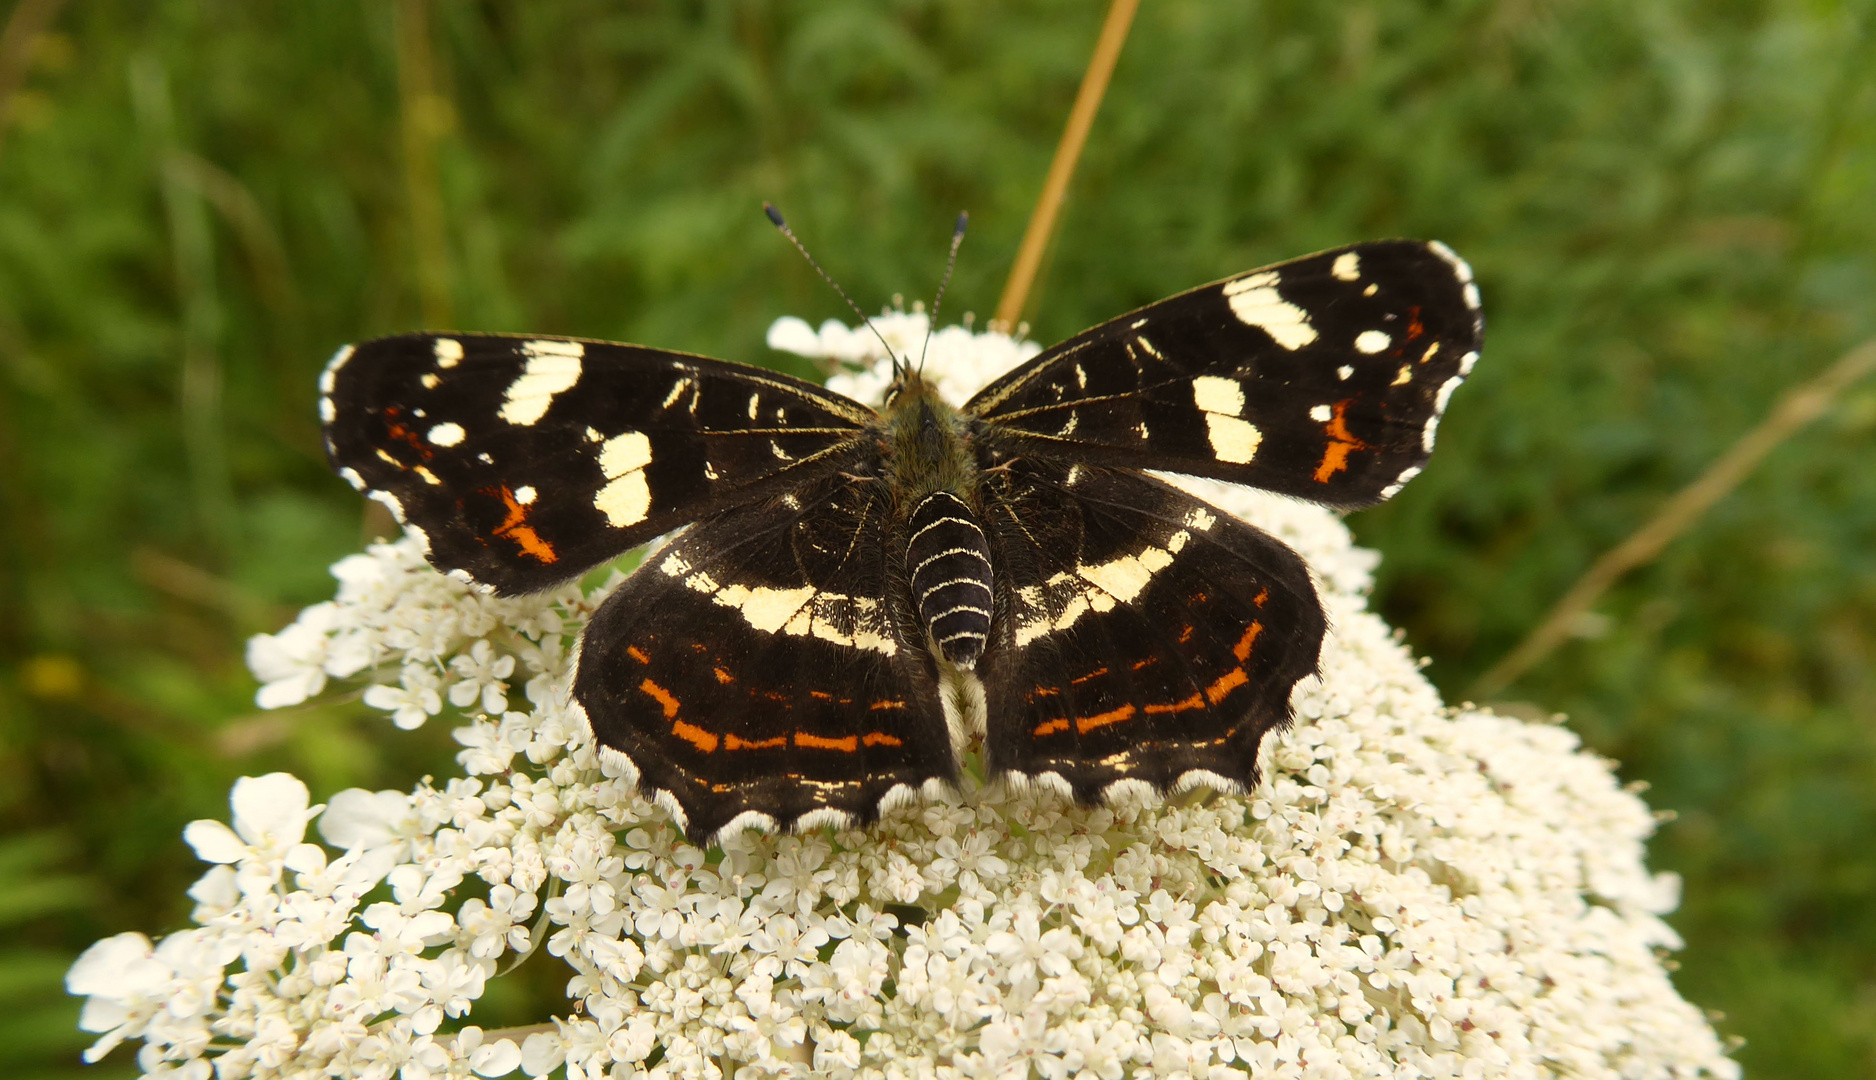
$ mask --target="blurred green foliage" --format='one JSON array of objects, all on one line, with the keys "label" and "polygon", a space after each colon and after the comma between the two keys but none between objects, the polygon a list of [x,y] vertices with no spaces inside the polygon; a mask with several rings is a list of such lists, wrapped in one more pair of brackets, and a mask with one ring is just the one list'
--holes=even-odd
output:
[{"label": "blurred green foliage", "polygon": [[[76,1006],[56,992],[64,964],[97,936],[180,927],[197,864],[178,836],[188,819],[223,815],[233,777],[291,768],[323,795],[346,786],[400,787],[449,763],[446,733],[400,734],[347,701],[257,715],[241,645],[331,591],[324,566],[361,544],[361,501],[324,469],[314,414],[315,373],[338,343],[431,324],[619,338],[790,367],[761,344],[775,316],[839,317],[843,309],[756,211],[769,198],[865,306],[930,293],[954,211],[973,212],[950,310],[991,310],[1098,28],[1102,4],[1061,0],[841,0],[515,4],[96,0],[60,11],[0,126],[0,914],[0,1030],[11,1075],[76,1075]],[[1386,553],[1377,600],[1453,698],[1539,619],[1581,571],[1767,412],[1773,399],[1876,330],[1876,22],[1870,1],[1352,0],[1148,0],[1136,20],[1030,310],[1043,342],[1189,285],[1334,244],[1398,234],[1446,239],[1479,270],[1488,314],[1486,362],[1456,400],[1431,469],[1392,504],[1353,519],[1362,540]],[[1509,709],[1558,712],[1675,817],[1652,847],[1655,866],[1685,875],[1680,988],[1746,1042],[1738,1057],[1761,1078],[1876,1074],[1876,386],[1861,385],[1658,560],[1619,585],[1575,641],[1511,689]],[[555,978],[501,985],[494,1008],[520,1022],[548,1014]],[[90,1077],[133,1069],[122,1051]]]}]

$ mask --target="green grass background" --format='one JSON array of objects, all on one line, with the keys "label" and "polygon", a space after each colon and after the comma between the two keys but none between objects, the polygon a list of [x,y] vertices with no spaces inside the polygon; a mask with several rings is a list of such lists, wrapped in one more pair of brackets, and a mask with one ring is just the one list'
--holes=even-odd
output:
[{"label": "green grass background", "polygon": [[[314,414],[316,372],[339,343],[428,325],[617,338],[790,367],[761,344],[775,316],[838,317],[843,309],[757,212],[769,198],[865,307],[930,293],[954,212],[973,213],[948,309],[991,311],[1100,24],[1102,3],[1025,0],[503,4],[439,0],[406,42],[428,43],[437,97],[412,99],[391,3],[93,0],[61,10],[0,130],[0,1025],[0,1070],[11,1076],[76,1076],[76,1005],[58,991],[64,966],[98,936],[181,927],[197,865],[178,833],[191,818],[224,816],[231,779],[284,767],[325,795],[344,786],[402,787],[450,762],[442,725],[410,737],[347,701],[258,715],[242,642],[331,593],[325,566],[361,545],[362,501],[324,468]],[[1144,0],[1028,313],[1043,342],[1184,287],[1333,244],[1396,235],[1444,238],[1478,269],[1488,320],[1484,363],[1454,401],[1430,469],[1391,504],[1352,519],[1359,538],[1385,553],[1377,599],[1453,698],[1529,629],[1584,568],[1767,413],[1776,397],[1876,330],[1876,18],[1863,2],[1613,0]],[[1597,608],[1601,620],[1503,695],[1536,714],[1557,711],[1667,812],[1652,863],[1685,876],[1678,986],[1735,1037],[1750,1076],[1876,1076],[1876,386],[1865,383]],[[537,974],[499,987],[490,1009],[520,1022],[549,1014],[558,979]],[[434,150],[434,182],[405,168],[409,132]],[[89,1077],[135,1071],[123,1051]]]}]

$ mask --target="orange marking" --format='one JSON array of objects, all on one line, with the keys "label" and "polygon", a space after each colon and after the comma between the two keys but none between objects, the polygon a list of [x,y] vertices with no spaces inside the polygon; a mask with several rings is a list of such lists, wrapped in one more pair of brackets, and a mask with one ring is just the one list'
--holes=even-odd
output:
[{"label": "orange marking", "polygon": [[1347,428],[1344,413],[1352,398],[1336,404],[1333,408],[1332,419],[1325,424],[1326,432],[1331,440],[1325,449],[1323,458],[1314,474],[1314,479],[1320,483],[1326,483],[1336,472],[1345,471],[1350,453],[1355,450],[1368,449],[1369,445],[1351,433]]},{"label": "orange marking", "polygon": [[1261,622],[1253,621],[1233,649],[1234,656],[1242,662],[1248,659],[1252,651],[1254,641],[1263,629]]},{"label": "orange marking", "polygon": [[820,691],[810,691],[810,696],[816,699],[829,701],[833,700],[833,696],[829,693]]},{"label": "orange marking", "polygon": [[1108,674],[1108,670],[1105,666],[1079,678],[1071,679],[1071,684],[1078,685],[1099,677]]},{"label": "orange marking", "polygon": [[753,741],[743,739],[733,733],[725,736],[724,745],[727,750],[780,748],[787,745],[788,739],[786,735],[774,737],[770,739]]},{"label": "orange marking", "polygon": [[1084,734],[1099,727],[1127,720],[1134,716],[1137,710],[1133,705],[1129,704],[1108,712],[1088,717],[1077,717],[1075,721],[1078,732]]},{"label": "orange marking", "polygon": [[1058,696],[1061,692],[1058,687],[1036,687],[1027,695],[1027,699],[1032,701],[1037,698],[1044,697]]},{"label": "orange marking", "polygon": [[833,739],[816,736],[808,733],[797,731],[794,735],[795,746],[806,748],[836,750],[846,752],[856,752],[858,745],[858,738],[852,735],[843,738]]},{"label": "orange marking", "polygon": [[1269,594],[1268,587],[1262,589],[1258,595],[1253,600],[1254,604],[1260,608],[1266,605]]},{"label": "orange marking", "polygon": [[1194,630],[1193,626],[1186,625],[1177,641],[1182,644],[1187,643],[1192,637]]},{"label": "orange marking", "polygon": [[1158,662],[1158,657],[1151,657],[1136,662],[1132,665],[1132,669],[1136,671],[1154,664]]},{"label": "orange marking", "polygon": [[680,702],[669,692],[648,678],[641,682],[639,689],[651,696],[660,703],[667,719],[675,717],[680,709]]},{"label": "orange marking", "polygon": [[[394,419],[402,414],[402,408],[391,406],[381,411],[387,422],[386,433],[390,438],[406,444],[416,451],[423,460],[431,460],[434,456],[434,452],[430,450],[416,432]],[[408,467],[399,462],[399,468]]]},{"label": "orange marking", "polygon": [[907,706],[904,700],[876,700],[868,708],[873,711],[882,710],[898,710],[903,709]]},{"label": "orange marking", "polygon": [[1420,318],[1421,306],[1410,306],[1410,322],[1406,336],[1408,341],[1413,341],[1424,334],[1425,330]]},{"label": "orange marking", "polygon": [[1047,722],[1033,729],[1033,736],[1044,736],[1067,729],[1069,725],[1067,719],[1059,718]]},{"label": "orange marking", "polygon": [[1248,676],[1242,667],[1238,667],[1215,681],[1205,692],[1208,699],[1214,705],[1220,704],[1236,687],[1249,683]]},{"label": "orange marking", "polygon": [[1204,707],[1204,701],[1200,694],[1196,693],[1187,699],[1171,704],[1148,704],[1143,711],[1150,715],[1175,713]]},{"label": "orange marking", "polygon": [[503,523],[492,531],[492,535],[511,538],[518,544],[524,553],[533,557],[543,564],[550,564],[558,561],[558,555],[554,548],[526,523],[527,508],[517,502],[511,489],[504,485],[499,493],[506,507],[507,515]]},{"label": "orange marking", "polygon": [[687,741],[706,753],[714,752],[718,744],[718,738],[714,734],[680,720],[673,723],[672,734]]},{"label": "orange marking", "polygon": [[635,646],[628,646],[627,654],[640,663],[649,663],[649,658],[647,654]]},{"label": "orange marking", "polygon": [[862,744],[868,746],[877,746],[881,745],[893,747],[903,746],[903,741],[896,737],[880,732],[869,732],[862,737]]},{"label": "orange marking", "polygon": [[713,668],[715,676],[720,684],[728,684],[735,681],[735,677],[720,666]]}]

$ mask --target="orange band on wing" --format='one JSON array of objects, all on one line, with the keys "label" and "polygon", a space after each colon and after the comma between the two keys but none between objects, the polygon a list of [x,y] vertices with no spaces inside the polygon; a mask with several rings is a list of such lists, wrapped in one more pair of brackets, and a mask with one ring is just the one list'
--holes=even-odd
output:
[{"label": "orange band on wing", "polygon": [[680,709],[680,702],[669,692],[648,678],[641,682],[639,689],[654,698],[661,706],[667,719],[675,717]]},{"label": "orange band on wing", "polygon": [[1075,723],[1078,732],[1084,734],[1097,728],[1129,719],[1137,713],[1135,706],[1128,704],[1114,710],[1093,716],[1076,718]]},{"label": "orange band on wing", "polygon": [[794,735],[795,746],[806,748],[835,750],[846,752],[855,752],[858,747],[858,739],[855,735],[841,738],[826,738],[798,731]]},{"label": "orange band on wing", "polygon": [[706,753],[714,752],[718,744],[718,737],[712,733],[680,720],[673,723],[672,734],[687,741]]},{"label": "orange band on wing", "polygon": [[1214,705],[1220,704],[1235,688],[1249,683],[1248,677],[1242,666],[1234,669],[1214,682],[1205,692],[1208,699]]}]

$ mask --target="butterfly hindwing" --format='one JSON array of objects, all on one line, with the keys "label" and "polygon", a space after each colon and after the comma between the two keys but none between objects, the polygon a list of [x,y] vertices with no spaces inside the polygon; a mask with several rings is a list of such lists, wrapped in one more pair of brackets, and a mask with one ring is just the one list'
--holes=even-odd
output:
[{"label": "butterfly hindwing", "polygon": [[989,647],[978,668],[986,694],[988,767],[992,774],[1057,775],[1082,801],[1096,801],[1115,781],[1141,781],[1160,791],[1194,782],[1244,790],[1256,782],[1258,750],[1264,734],[1289,722],[1291,690],[1298,680],[1315,672],[1326,620],[1301,558],[1279,541],[1158,480],[1129,471],[1016,460],[992,479],[988,529],[999,570],[999,610]]},{"label": "butterfly hindwing", "polygon": [[646,790],[670,793],[692,838],[711,837],[738,819],[767,828],[866,823],[895,786],[918,790],[929,778],[954,779],[956,769],[939,696],[936,670],[886,543],[889,497],[882,483],[835,474],[778,497],[751,503],[706,519],[651,554],[596,613],[583,638],[574,689],[599,744],[629,758]]},{"label": "butterfly hindwing", "polygon": [[1182,293],[1093,328],[1051,348],[980,392],[965,408],[1032,455],[1185,473],[1250,485],[1339,507],[1365,506],[1390,496],[1425,465],[1446,401],[1477,360],[1481,328],[1477,289],[1464,262],[1438,243],[1399,240],[1360,244],[1286,262]]},{"label": "butterfly hindwing", "polygon": [[322,378],[322,418],[333,467],[355,486],[386,502],[428,545],[431,561],[510,595],[554,585],[685,522],[832,468],[875,414],[864,406],[784,375],[696,356],[621,344],[534,337],[411,334],[340,350]]}]

